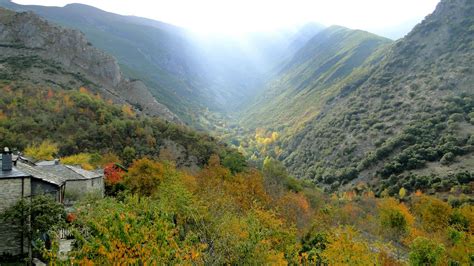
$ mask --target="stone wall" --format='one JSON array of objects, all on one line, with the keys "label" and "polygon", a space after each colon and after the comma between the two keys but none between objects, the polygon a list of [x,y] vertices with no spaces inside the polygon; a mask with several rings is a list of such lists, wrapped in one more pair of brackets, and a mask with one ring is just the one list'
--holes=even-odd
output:
[{"label": "stone wall", "polygon": [[74,201],[80,199],[86,195],[92,193],[99,193],[102,197],[104,193],[104,189],[103,176],[98,178],[81,180],[70,180],[66,181],[65,194],[65,200],[70,201]]},{"label": "stone wall", "polygon": [[[0,213],[16,203],[22,198],[22,180],[23,178],[23,197],[29,197],[31,194],[31,181],[29,177],[22,178],[18,176],[17,178],[5,179],[0,179]],[[20,224],[13,224],[4,222],[0,222],[0,254],[7,253],[14,255],[21,253],[21,236],[19,228]],[[26,246],[23,251],[27,252]],[[24,240],[24,245],[26,242],[26,237]]]},{"label": "stone wall", "polygon": [[59,201],[59,187],[56,185],[51,184],[37,179],[33,179],[31,184],[32,194],[33,195],[47,195],[51,196],[58,201]]}]

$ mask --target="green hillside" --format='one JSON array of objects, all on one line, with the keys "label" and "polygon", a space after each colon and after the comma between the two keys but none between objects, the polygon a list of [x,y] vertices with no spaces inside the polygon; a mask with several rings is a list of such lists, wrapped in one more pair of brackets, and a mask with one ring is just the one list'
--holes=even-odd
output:
[{"label": "green hillside", "polygon": [[306,124],[302,130],[279,143],[283,151],[280,158],[295,175],[312,179],[335,188],[348,183],[355,184],[359,182],[373,184],[380,194],[385,188],[391,193],[396,193],[401,186],[410,190],[431,188],[443,192],[456,184],[472,181],[474,133],[474,90],[472,86],[474,79],[474,2],[462,0],[441,1],[434,13],[430,15],[411,32],[384,52],[384,58],[363,82],[347,83],[348,93],[343,90],[326,102],[321,113]]}]

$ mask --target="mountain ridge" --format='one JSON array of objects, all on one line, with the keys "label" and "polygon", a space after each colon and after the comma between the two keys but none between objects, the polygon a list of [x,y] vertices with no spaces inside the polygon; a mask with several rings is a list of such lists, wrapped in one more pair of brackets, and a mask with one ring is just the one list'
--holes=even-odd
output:
[{"label": "mountain ridge", "polygon": [[[1,20],[2,33],[0,37],[2,56],[2,61],[9,62],[2,70],[9,73],[14,70],[16,74],[21,72],[23,78],[40,82],[41,78],[30,70],[36,66],[32,65],[14,67],[14,58],[29,57],[38,57],[55,65],[56,71],[48,70],[50,74],[61,74],[57,72],[64,71],[75,74],[79,73],[87,79],[79,85],[89,87],[98,91],[105,97],[120,103],[127,103],[140,108],[146,114],[159,116],[170,121],[180,122],[178,118],[165,107],[152,98],[144,84],[137,80],[129,80],[123,77],[116,59],[91,46],[83,34],[76,30],[65,29],[51,24],[30,12],[16,13],[1,8],[2,15]],[[141,98],[132,95],[145,95]],[[42,82],[48,83],[44,78]]]},{"label": "mountain ridge", "polygon": [[[290,52],[307,39],[307,35],[294,32],[256,36],[248,36],[245,46],[235,41],[212,39],[211,42],[198,40],[190,33],[178,27],[152,20],[109,13],[96,8],[82,5],[69,5],[65,7],[48,7],[19,5],[7,0],[2,0],[0,5],[13,9],[33,11],[56,23],[81,30],[94,45],[116,57],[128,78],[142,80],[157,99],[185,122],[198,128],[208,109],[214,112],[224,112],[231,111],[251,97],[260,87],[264,73],[280,60],[286,52]],[[263,55],[262,62],[253,60],[256,54]],[[85,8],[91,12],[81,12]],[[254,47],[247,51],[247,46]],[[293,41],[292,47],[288,46]],[[306,29],[310,34],[311,30]]]},{"label": "mountain ridge", "polygon": [[[394,43],[386,53],[384,58],[368,78],[359,84],[352,84],[353,88],[349,94],[335,102],[328,101],[326,112],[310,121],[301,131],[282,144],[285,151],[280,157],[294,174],[316,180],[322,184],[331,184],[334,188],[354,180],[352,184],[362,181],[374,184],[379,192],[388,187],[392,194],[405,183],[416,179],[416,172],[426,167],[434,167],[441,170],[432,174],[445,176],[449,173],[455,174],[469,169],[463,168],[463,164],[450,168],[449,164],[440,168],[430,162],[438,161],[449,153],[465,161],[464,165],[470,165],[472,149],[472,120],[473,96],[472,83],[474,79],[472,64],[473,54],[473,28],[474,7],[472,2],[461,0],[441,1],[433,14],[429,15],[404,38]],[[384,182],[387,177],[390,181]]]},{"label": "mountain ridge", "polygon": [[[342,80],[354,78],[351,72],[355,69],[363,67],[377,49],[390,42],[389,40],[363,31],[349,29],[339,26],[332,26],[320,32],[313,37],[301,48],[280,68],[261,95],[244,112],[243,125],[254,128],[258,126],[270,128],[276,128],[278,124],[290,128],[299,126],[318,114],[321,105],[317,103],[334,95],[343,84]],[[279,131],[285,129],[280,126]]]}]

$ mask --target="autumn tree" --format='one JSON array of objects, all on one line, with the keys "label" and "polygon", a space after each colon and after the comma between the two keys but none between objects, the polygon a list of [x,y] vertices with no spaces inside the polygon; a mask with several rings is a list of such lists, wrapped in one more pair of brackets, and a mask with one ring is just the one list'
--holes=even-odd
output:
[{"label": "autumn tree", "polygon": [[409,260],[412,265],[442,265],[445,249],[442,245],[438,244],[435,242],[426,238],[418,237],[413,242],[410,248]]},{"label": "autumn tree", "polygon": [[[126,196],[122,202],[112,198],[108,198],[95,202],[89,202],[85,205],[79,207],[75,227],[79,229],[75,232],[76,238],[76,247],[70,254],[71,262],[75,264],[118,264],[122,265],[139,264],[185,264],[202,263],[202,251],[204,247],[193,234],[180,235],[172,215],[161,208],[156,201],[146,197]],[[88,234],[82,235],[78,230],[87,230]]]},{"label": "autumn tree", "polygon": [[70,155],[72,156],[63,157],[60,159],[63,164],[72,165],[78,165],[87,170],[92,170],[98,167],[98,165],[97,165],[93,162],[92,155],[87,153],[78,153],[80,154]]},{"label": "autumn tree", "polygon": [[441,200],[431,196],[423,195],[424,196],[417,197],[414,203],[414,208],[415,212],[419,218],[420,222],[425,230],[432,232],[443,230],[449,225],[449,221],[451,216],[452,210],[451,206],[447,203]]},{"label": "autumn tree", "polygon": [[59,149],[57,144],[52,142],[49,140],[44,140],[44,141],[38,144],[33,144],[28,146],[25,151],[25,155],[29,156],[37,160],[53,160],[55,155],[58,153]]},{"label": "autumn tree", "polygon": [[396,199],[390,198],[385,198],[380,201],[378,206],[379,216],[382,233],[390,237],[393,237],[398,240],[408,232],[414,221],[414,218],[407,207],[403,203],[399,203]]},{"label": "autumn tree", "polygon": [[156,191],[159,184],[163,180],[167,170],[165,166],[161,163],[155,162],[147,158],[143,158],[135,161],[133,163],[128,169],[128,171],[125,176],[124,183],[128,189],[129,189],[134,193],[145,196],[153,195]]},{"label": "autumn tree", "polygon": [[336,229],[330,234],[329,243],[324,251],[322,252],[323,260],[330,265],[376,265],[377,261],[377,257],[375,253],[372,252],[366,242],[362,241],[357,231],[351,227],[341,227]]}]

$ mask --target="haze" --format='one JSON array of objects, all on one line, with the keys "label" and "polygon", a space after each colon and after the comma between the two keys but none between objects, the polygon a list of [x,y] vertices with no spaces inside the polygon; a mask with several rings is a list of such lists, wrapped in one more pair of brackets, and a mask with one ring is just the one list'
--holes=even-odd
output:
[{"label": "haze", "polygon": [[132,15],[149,18],[184,27],[197,33],[239,35],[251,32],[266,31],[288,28],[310,22],[316,22],[326,25],[340,25],[355,29],[361,29],[394,39],[401,37],[428,14],[433,11],[439,0],[361,0],[357,1],[341,0],[322,1],[318,0],[294,0],[290,1],[268,0],[226,0],[203,0],[199,1],[187,0],[159,0],[155,1],[141,0],[100,0],[79,0],[75,1],[63,0],[17,0],[16,3],[55,6],[63,6],[69,3],[77,2],[90,5],[107,11],[125,15]]}]

